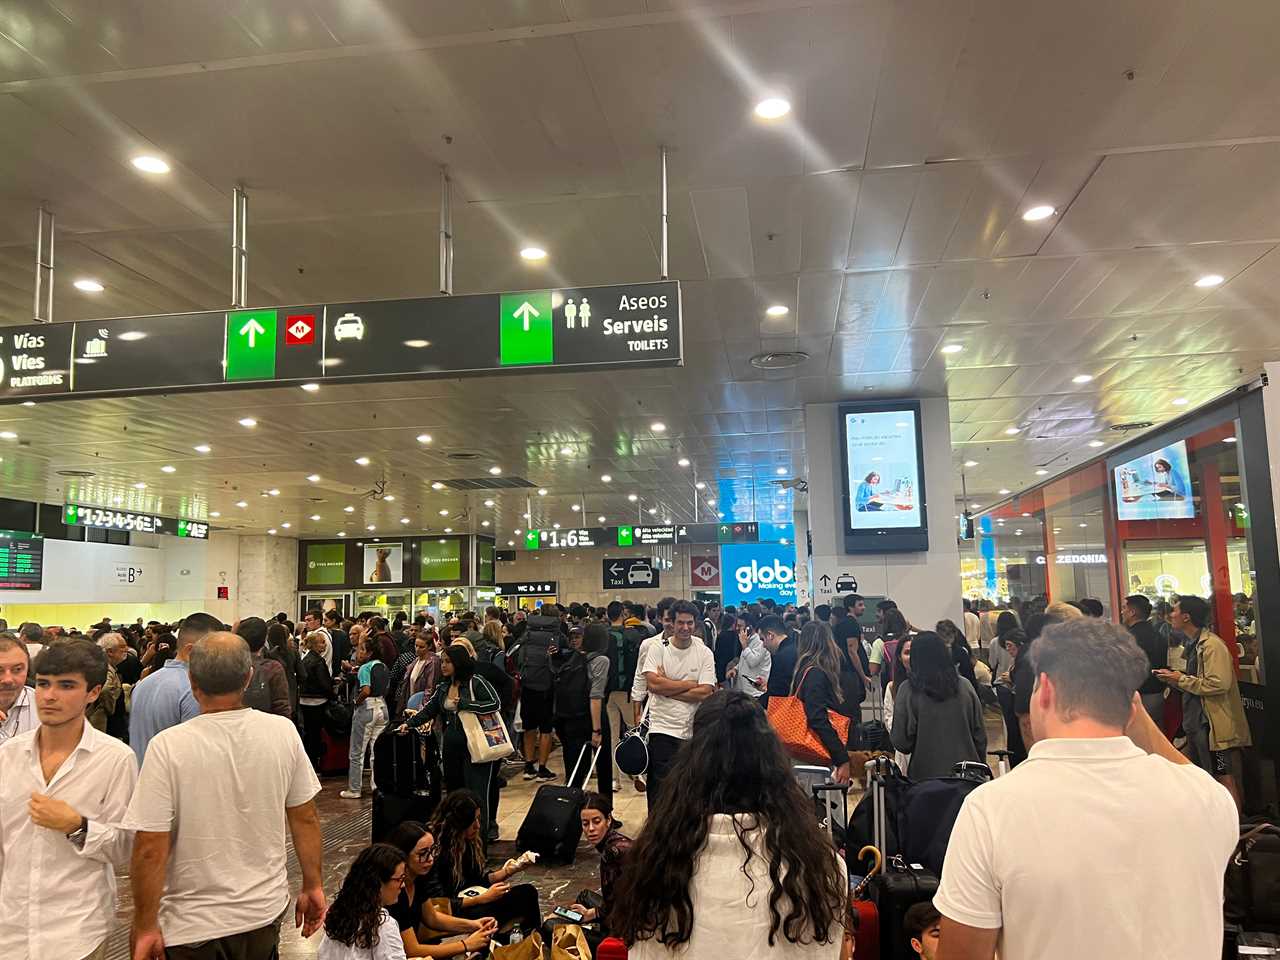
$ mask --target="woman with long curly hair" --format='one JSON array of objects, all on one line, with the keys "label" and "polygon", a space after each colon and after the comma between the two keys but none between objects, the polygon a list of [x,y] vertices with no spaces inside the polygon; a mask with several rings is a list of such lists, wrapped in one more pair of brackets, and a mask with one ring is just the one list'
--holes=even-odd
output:
[{"label": "woman with long curly hair", "polygon": [[526,934],[538,928],[541,922],[537,888],[528,883],[511,886],[508,881],[523,868],[505,866],[490,871],[485,870],[485,856],[481,840],[481,807],[476,795],[467,790],[455,790],[441,801],[427,829],[436,839],[436,860],[426,878],[429,897],[450,897],[450,915],[466,919],[494,918],[500,929],[513,920]]},{"label": "woman with long curly hair", "polygon": [[673,957],[784,958],[827,960],[840,956],[848,921],[848,891],[845,866],[810,816],[801,815],[813,805],[792,774],[792,765],[763,713],[748,694],[720,690],[702,703],[693,721],[692,736],[680,750],[670,771],[670,783],[680,787],[664,791],[632,848],[610,908],[610,930],[628,944],[632,960],[666,960]]},{"label": "woman with long curly hair", "polygon": [[963,682],[955,667],[949,647],[935,632],[925,631],[913,636],[910,652],[910,676],[896,685],[891,737],[895,750],[910,755],[908,775],[913,781],[948,776],[958,761],[985,762],[987,739],[981,703],[971,684]]},{"label": "woman with long curly hair", "polygon": [[392,845],[379,843],[367,847],[357,855],[325,917],[323,934],[318,951],[318,960],[405,960],[405,953],[397,922],[386,909],[395,903],[404,884],[406,868],[404,854]]},{"label": "woman with long curly hair", "polygon": [[792,676],[791,695],[797,697],[804,705],[807,724],[828,752],[830,765],[834,768],[834,777],[837,782],[847,783],[849,779],[849,760],[846,742],[842,740],[830,722],[828,711],[843,713],[844,696],[840,682],[841,657],[830,627],[822,621],[813,621],[804,626],[798,642],[795,669]]}]

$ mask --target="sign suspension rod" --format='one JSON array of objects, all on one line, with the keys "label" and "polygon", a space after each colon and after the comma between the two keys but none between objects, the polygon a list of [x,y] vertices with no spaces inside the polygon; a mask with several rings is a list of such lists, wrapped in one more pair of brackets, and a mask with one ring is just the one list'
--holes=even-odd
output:
[{"label": "sign suspension rod", "polygon": [[[35,258],[35,288],[33,306],[33,318],[36,323],[51,323],[53,319],[54,265],[54,238],[55,216],[43,202],[37,212],[37,242]],[[44,301],[44,306],[42,311],[42,293]]]},{"label": "sign suspension rod", "polygon": [[247,243],[247,193],[243,185],[237,185],[233,191],[232,281],[231,307],[243,308],[247,301],[247,268],[248,264]]}]

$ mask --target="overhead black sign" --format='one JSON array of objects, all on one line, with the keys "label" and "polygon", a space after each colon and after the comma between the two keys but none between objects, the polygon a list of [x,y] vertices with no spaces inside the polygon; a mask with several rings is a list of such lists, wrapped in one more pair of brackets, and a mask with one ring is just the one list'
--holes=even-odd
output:
[{"label": "overhead black sign", "polygon": [[63,518],[65,525],[119,530],[131,532],[165,534],[194,539],[207,539],[209,532],[208,522],[182,519],[172,519],[149,514],[105,508],[65,504]]},{"label": "overhead black sign", "polygon": [[673,280],[652,283],[399,300],[367,301],[43,324],[9,328],[0,333],[0,402],[39,396],[88,396],[218,388],[230,384],[262,384],[494,374],[501,371],[604,369],[631,366],[669,366],[682,364],[682,333],[679,284]]},{"label": "overhead black sign", "polygon": [[496,584],[496,594],[503,596],[553,596],[557,594],[558,581],[538,581],[534,582],[509,582]]},{"label": "overhead black sign", "polygon": [[0,530],[0,590],[40,590],[42,586],[43,548],[43,535],[38,533],[4,530]]},{"label": "overhead black sign", "polygon": [[660,586],[659,570],[650,558],[606,558],[602,561],[603,573],[603,589],[642,589],[656,588]]}]

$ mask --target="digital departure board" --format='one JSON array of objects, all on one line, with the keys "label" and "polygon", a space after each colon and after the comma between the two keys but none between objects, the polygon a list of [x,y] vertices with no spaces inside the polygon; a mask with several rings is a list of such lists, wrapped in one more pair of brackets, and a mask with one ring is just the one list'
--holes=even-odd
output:
[{"label": "digital departure board", "polygon": [[0,590],[40,590],[42,586],[43,558],[43,534],[6,530],[0,530]]}]

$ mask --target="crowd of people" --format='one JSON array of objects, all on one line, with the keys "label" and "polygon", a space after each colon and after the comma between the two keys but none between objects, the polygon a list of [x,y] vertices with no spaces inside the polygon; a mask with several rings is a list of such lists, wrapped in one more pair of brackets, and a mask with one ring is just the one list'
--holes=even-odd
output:
[{"label": "crowd of people", "polygon": [[[1210,606],[1198,597],[1180,597],[1165,619],[1141,593],[1125,599],[1121,629],[1090,603],[964,604],[963,618],[918,628],[891,599],[869,606],[856,594],[813,608],[762,601],[736,608],[679,599],[464,613],[445,620],[308,610],[297,625],[285,615],[227,623],[197,612],[174,624],[97,625],[83,633],[29,623],[0,632],[0,957],[103,958],[115,911],[117,868],[127,867],[133,894],[133,958],[273,958],[288,913],[325,959],[478,956],[577,917],[592,948],[614,935],[637,957],[712,956],[849,957],[855,938],[848,865],[819,828],[786,740],[771,722],[770,700],[797,699],[833,783],[857,785],[854,762],[868,748],[889,754],[912,781],[947,777],[959,762],[986,763],[989,724],[1002,725],[1014,772],[976,791],[960,811],[934,903],[915,907],[904,923],[914,951],[929,958],[1080,956],[1065,930],[1113,956],[1200,956],[1220,912],[1222,869],[1237,838],[1241,750],[1250,745],[1230,649],[1209,627]],[[321,883],[322,839],[315,802],[338,729],[348,735],[345,801],[362,798],[365,768],[379,739],[429,731],[442,788],[439,804],[358,853],[330,903]],[[567,786],[581,788],[580,827],[600,858],[600,882],[547,913],[534,884],[514,881],[531,860],[490,861],[501,788],[508,780],[559,781],[548,762],[558,743]],[[1161,862],[1145,861],[1140,902],[1108,869],[1084,895],[1062,896],[1064,879],[1097,873],[1086,851],[1101,842],[1111,864],[1155,844]],[[464,715],[499,716],[516,748],[505,760],[474,756]],[[611,746],[633,725],[646,732],[647,766],[642,774],[615,772]],[[649,815],[629,831],[613,814],[617,790],[644,794]],[[1137,901],[1144,916],[1123,932],[1098,919]],[[1186,815],[1199,826],[1182,844],[1163,844]],[[302,877],[299,892],[288,889],[288,837]]]}]

